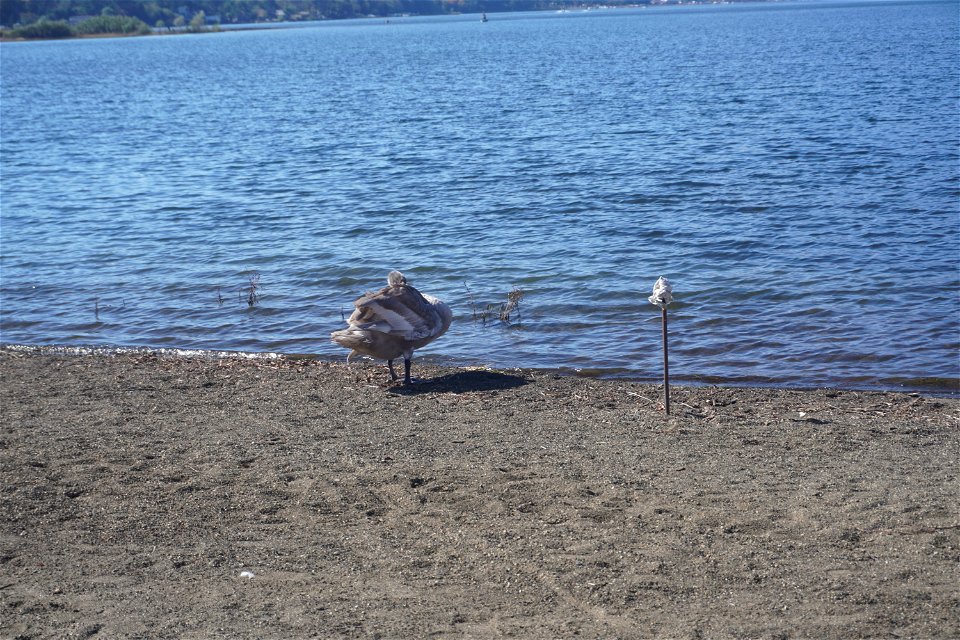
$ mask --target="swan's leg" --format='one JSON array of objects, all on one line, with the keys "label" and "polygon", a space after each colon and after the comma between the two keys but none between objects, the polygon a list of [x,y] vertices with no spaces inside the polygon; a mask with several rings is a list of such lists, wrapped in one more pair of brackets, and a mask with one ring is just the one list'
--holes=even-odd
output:
[{"label": "swan's leg", "polygon": [[410,375],[411,363],[411,359],[406,357],[404,358],[405,380],[405,384],[408,385],[412,384]]},{"label": "swan's leg", "polygon": [[391,375],[391,379],[395,382],[398,378],[393,366],[393,360],[391,359],[392,360],[388,360],[388,367]]}]

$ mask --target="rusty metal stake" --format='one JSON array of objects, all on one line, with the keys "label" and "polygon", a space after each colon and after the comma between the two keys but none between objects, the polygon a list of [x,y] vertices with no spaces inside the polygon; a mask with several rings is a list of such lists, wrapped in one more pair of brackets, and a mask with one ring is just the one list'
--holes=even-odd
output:
[{"label": "rusty metal stake", "polygon": [[669,373],[668,354],[668,340],[667,317],[667,310],[665,306],[662,311],[663,355],[664,389],[664,405],[666,415],[670,415]]}]

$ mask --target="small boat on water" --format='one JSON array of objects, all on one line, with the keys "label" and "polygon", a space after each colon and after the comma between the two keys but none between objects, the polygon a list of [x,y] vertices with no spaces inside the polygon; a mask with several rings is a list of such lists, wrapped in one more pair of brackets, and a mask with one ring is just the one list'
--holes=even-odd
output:
[{"label": "small boat on water", "polygon": [[483,13],[481,18],[481,22],[488,22],[488,19],[486,13]]}]

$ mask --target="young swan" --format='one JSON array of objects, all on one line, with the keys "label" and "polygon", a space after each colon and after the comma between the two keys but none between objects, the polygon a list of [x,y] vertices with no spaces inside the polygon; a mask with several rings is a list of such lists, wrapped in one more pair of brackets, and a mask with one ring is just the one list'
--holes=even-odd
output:
[{"label": "young swan", "polygon": [[331,333],[332,342],[351,350],[347,361],[360,354],[386,360],[393,381],[398,379],[393,367],[393,360],[402,355],[404,359],[404,384],[411,384],[410,372],[412,353],[417,349],[425,346],[446,332],[452,321],[452,312],[448,306],[433,296],[422,294],[408,283],[403,274],[393,270],[387,277],[388,286],[375,293],[369,293],[354,301],[355,310],[348,320],[348,328]]}]

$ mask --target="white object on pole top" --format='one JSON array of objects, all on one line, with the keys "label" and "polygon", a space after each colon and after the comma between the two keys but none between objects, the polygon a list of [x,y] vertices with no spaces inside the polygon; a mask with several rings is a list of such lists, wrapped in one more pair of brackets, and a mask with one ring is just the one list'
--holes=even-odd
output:
[{"label": "white object on pole top", "polygon": [[664,309],[673,301],[672,292],[672,286],[667,278],[660,276],[655,284],[652,291],[653,295],[648,298],[650,303]]}]

